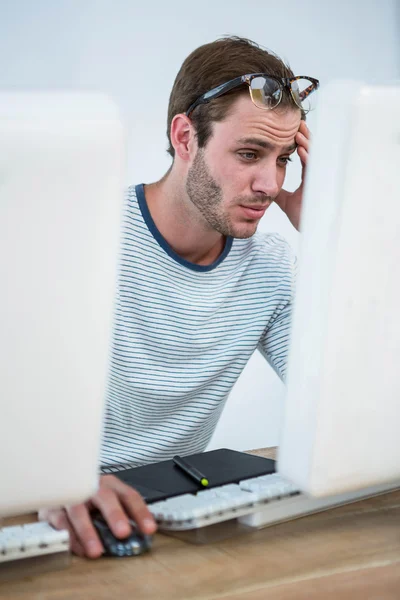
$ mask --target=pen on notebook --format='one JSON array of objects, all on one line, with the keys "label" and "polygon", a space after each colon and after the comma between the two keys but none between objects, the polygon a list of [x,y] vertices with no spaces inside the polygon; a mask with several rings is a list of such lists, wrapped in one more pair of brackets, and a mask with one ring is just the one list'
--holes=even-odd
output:
[{"label": "pen on notebook", "polygon": [[188,462],[188,461],[177,455],[173,457],[173,461],[177,467],[178,467],[194,480],[198,483],[204,487],[208,487],[209,483],[208,479],[197,469]]}]

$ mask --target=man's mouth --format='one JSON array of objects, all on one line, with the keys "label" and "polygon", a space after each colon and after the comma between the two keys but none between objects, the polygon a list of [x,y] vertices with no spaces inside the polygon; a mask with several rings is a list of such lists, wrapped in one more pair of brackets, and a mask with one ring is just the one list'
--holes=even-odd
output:
[{"label": "man's mouth", "polygon": [[248,218],[255,219],[260,219],[264,214],[267,209],[270,205],[270,203],[262,205],[240,205],[240,207],[244,213]]}]

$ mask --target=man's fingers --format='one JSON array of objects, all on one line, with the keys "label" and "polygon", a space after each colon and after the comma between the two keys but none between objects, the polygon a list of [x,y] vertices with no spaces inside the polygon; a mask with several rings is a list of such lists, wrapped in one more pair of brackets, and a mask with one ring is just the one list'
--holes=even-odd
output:
[{"label": "man's fingers", "polygon": [[81,557],[85,555],[84,549],[82,545],[79,541],[68,520],[65,510],[61,509],[59,510],[55,510],[39,511],[38,518],[42,521],[44,520],[50,523],[55,529],[60,530],[64,529],[68,530],[69,534],[70,544],[70,548],[73,553]]},{"label": "man's fingers", "polygon": [[304,121],[301,121],[298,132],[296,133],[295,140],[297,144],[297,152],[302,164],[303,169],[307,163],[308,158],[309,144],[310,133],[307,126]]},{"label": "man's fingers", "polygon": [[303,119],[300,123],[299,129],[298,131],[302,134],[308,139],[310,139],[311,135],[310,131],[305,121]]},{"label": "man's fingers", "polygon": [[131,487],[112,476],[103,476],[99,491],[92,499],[92,503],[101,511],[115,536],[121,538],[126,537],[131,531],[131,526],[129,522],[129,518],[134,519],[137,524],[139,529],[144,533],[151,534],[156,530],[156,523],[145,502],[139,493]]},{"label": "man's fingers", "polygon": [[308,152],[309,146],[309,138],[308,138],[302,133],[299,132],[299,130],[296,134],[296,142],[299,148],[300,147],[304,147]]},{"label": "man's fingers", "polygon": [[144,500],[138,492],[132,488],[124,484],[123,483],[125,489],[120,494],[121,500],[127,512],[136,522],[139,528],[143,533],[151,535],[156,531],[157,525],[155,520]]},{"label": "man's fingers", "polygon": [[302,163],[304,166],[307,162],[308,158],[308,151],[303,147],[298,145],[297,152]]},{"label": "man's fingers", "polygon": [[68,518],[77,536],[79,542],[83,547],[85,555],[91,558],[95,558],[100,557],[104,550],[97,533],[91,521],[88,509],[84,504],[80,504],[66,508]]},{"label": "man's fingers", "polygon": [[99,509],[116,537],[121,538],[127,537],[131,532],[131,526],[128,519],[128,516],[124,510],[119,498],[120,494],[119,490],[116,489],[115,482],[112,489],[105,486],[101,486],[95,497],[92,498],[92,502],[95,507]]},{"label": "man's fingers", "polygon": [[142,533],[153,534],[157,528],[156,523],[145,502],[138,492],[113,476],[102,476],[97,493],[87,503],[68,507],[62,510],[55,510],[41,511],[40,518],[49,522],[58,529],[67,528],[70,534],[72,551],[81,556],[85,555],[91,558],[97,558],[103,553],[104,549],[91,519],[90,509],[94,507],[100,510],[114,535],[119,538],[127,537],[131,531],[131,526],[128,519],[133,517]]},{"label": "man's fingers", "polygon": [[[104,475],[101,479],[100,491],[93,500],[97,503],[101,490],[108,489],[112,490],[117,496],[124,510],[124,514],[131,518],[135,521],[142,532],[150,535],[156,531],[157,525],[144,500],[140,494],[130,486],[119,480],[114,476]],[[104,515],[107,509],[103,506],[101,509]],[[110,525],[111,527],[111,522],[107,519]]]},{"label": "man's fingers", "polygon": [[298,132],[296,133],[295,140],[297,144],[297,151],[300,158],[304,166],[307,161],[309,149],[310,139],[310,132],[305,122],[301,121]]}]

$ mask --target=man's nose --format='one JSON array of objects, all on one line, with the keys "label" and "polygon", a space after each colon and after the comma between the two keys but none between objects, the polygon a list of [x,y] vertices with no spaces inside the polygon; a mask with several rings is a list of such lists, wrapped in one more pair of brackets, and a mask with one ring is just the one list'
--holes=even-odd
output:
[{"label": "man's nose", "polygon": [[252,189],[254,193],[262,194],[269,197],[274,200],[279,193],[280,189],[278,179],[278,174],[276,165],[270,167],[259,170],[253,182]]}]

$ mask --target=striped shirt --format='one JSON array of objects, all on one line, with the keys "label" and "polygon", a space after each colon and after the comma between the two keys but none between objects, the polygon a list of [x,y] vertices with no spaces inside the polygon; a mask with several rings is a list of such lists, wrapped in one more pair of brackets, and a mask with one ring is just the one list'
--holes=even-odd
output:
[{"label": "striped shirt", "polygon": [[249,239],[227,238],[223,252],[212,265],[202,266],[188,262],[176,254],[159,232],[147,207],[143,185],[128,188],[123,218],[121,248],[116,297],[110,370],[108,380],[101,462],[102,467],[121,465],[135,466],[167,459],[176,454],[187,455],[203,451],[208,444],[232,387],[257,347],[275,371],[284,380],[287,357],[294,275],[295,258],[287,241],[275,234],[257,233]]}]

